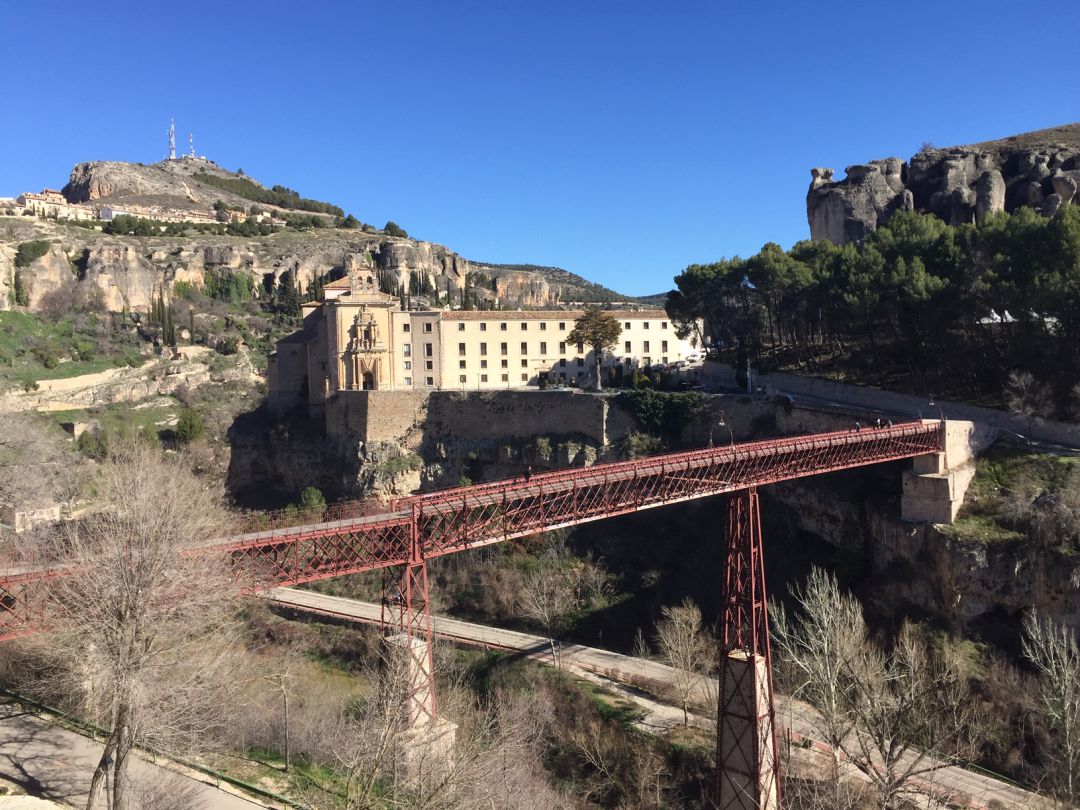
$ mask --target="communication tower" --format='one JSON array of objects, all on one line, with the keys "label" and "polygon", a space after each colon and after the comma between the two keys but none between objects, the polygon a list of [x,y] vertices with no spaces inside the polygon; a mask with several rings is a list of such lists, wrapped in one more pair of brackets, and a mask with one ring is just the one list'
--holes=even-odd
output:
[{"label": "communication tower", "polygon": [[170,124],[168,136],[169,136],[169,145],[168,160],[176,160],[175,135],[175,124],[174,119],[170,118]]},{"label": "communication tower", "polygon": [[193,144],[193,133],[189,133],[189,154],[190,158],[195,159],[196,155]]}]

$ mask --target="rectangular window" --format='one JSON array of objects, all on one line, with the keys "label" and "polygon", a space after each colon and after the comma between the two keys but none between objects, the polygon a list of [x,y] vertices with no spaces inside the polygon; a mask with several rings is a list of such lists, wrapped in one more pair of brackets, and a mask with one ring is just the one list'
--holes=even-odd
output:
[{"label": "rectangular window", "polygon": [[411,343],[403,343],[403,353],[404,357],[411,357]]},{"label": "rectangular window", "polygon": [[564,373],[559,373],[558,377],[560,381],[565,381],[566,379],[566,374]]},{"label": "rectangular window", "polygon": [[625,341],[624,344],[624,353],[627,354],[631,354],[631,341]]},{"label": "rectangular window", "polygon": [[560,368],[565,368],[567,363],[566,358],[560,358],[559,363]]},{"label": "rectangular window", "polygon": [[508,361],[504,359],[504,360],[501,361],[501,368],[508,368]]},{"label": "rectangular window", "polygon": [[507,329],[507,323],[504,321],[500,323],[500,331],[506,331]]},{"label": "rectangular window", "polygon": [[528,380],[528,374],[522,374],[521,377],[522,382],[527,382]]},{"label": "rectangular window", "polygon": [[423,324],[425,325],[424,326],[423,331],[426,333],[431,333],[432,331],[432,324],[429,320]]},{"label": "rectangular window", "polygon": [[667,364],[668,362],[668,358],[667,356],[663,356],[661,360],[661,361],[663,364]]},{"label": "rectangular window", "polygon": [[426,385],[430,387],[434,387],[434,378],[430,376],[426,378]]},{"label": "rectangular window", "polygon": [[546,322],[540,322],[539,327],[540,331],[546,331],[547,327],[547,326]]},{"label": "rectangular window", "polygon": [[488,381],[488,375],[482,373],[481,378],[481,382],[483,383],[487,383]]},{"label": "rectangular window", "polygon": [[467,375],[461,374],[463,375],[459,375],[459,383],[464,384],[467,382]]},{"label": "rectangular window", "polygon": [[566,326],[565,322],[559,322],[558,327],[560,331],[565,331]]},{"label": "rectangular window", "polygon": [[662,353],[663,352],[665,353],[668,352],[668,341],[665,340],[661,342]]},{"label": "rectangular window", "polygon": [[624,329],[626,330],[630,330],[631,328],[631,323],[629,322],[625,322],[624,325]]},{"label": "rectangular window", "polygon": [[668,322],[666,321],[662,321],[661,324],[661,330],[665,330],[668,329]]},{"label": "rectangular window", "polygon": [[409,333],[411,328],[410,323],[406,322],[403,325],[403,332],[408,333]]},{"label": "rectangular window", "polygon": [[500,344],[500,353],[505,356],[508,352],[508,344],[504,342]]},{"label": "rectangular window", "polygon": [[427,360],[425,366],[426,364],[426,370],[433,370],[433,361],[431,360]]},{"label": "rectangular window", "polygon": [[565,354],[566,352],[566,343],[564,342],[560,342],[559,345],[559,353],[561,354]]},{"label": "rectangular window", "polygon": [[482,331],[487,331],[487,326],[486,322],[480,322],[479,326],[479,330]]},{"label": "rectangular window", "polygon": [[466,353],[466,343],[462,342],[459,345],[459,356],[464,356]]},{"label": "rectangular window", "polygon": [[542,341],[540,344],[540,354],[542,355],[546,355],[547,353],[547,343]]},{"label": "rectangular window", "polygon": [[408,386],[412,386],[412,381],[411,377],[405,377],[404,380],[404,385]]},{"label": "rectangular window", "polygon": [[577,352],[580,353],[584,353],[584,346],[582,343],[578,343],[577,346]]},{"label": "rectangular window", "polygon": [[578,367],[580,368],[584,366],[584,359],[579,357],[576,362]]},{"label": "rectangular window", "polygon": [[404,364],[404,369],[407,370],[411,370],[412,366],[412,365],[411,361],[405,361]]},{"label": "rectangular window", "polygon": [[521,330],[522,331],[526,331],[528,327],[528,323],[524,321],[522,321],[520,326]]},{"label": "rectangular window", "polygon": [[433,343],[425,343],[425,357],[433,357]]},{"label": "rectangular window", "polygon": [[463,321],[458,323],[458,331],[465,331],[465,324]]},{"label": "rectangular window", "polygon": [[648,330],[649,328],[649,322],[645,321],[647,322],[643,322],[643,328],[644,330]]},{"label": "rectangular window", "polygon": [[466,360],[460,360],[459,363],[459,369],[466,369]]},{"label": "rectangular window", "polygon": [[487,360],[481,360],[480,363],[480,368],[482,369],[486,369],[487,367]]},{"label": "rectangular window", "polygon": [[486,342],[481,342],[480,345],[480,354],[483,356],[487,354],[487,346]]},{"label": "rectangular window", "polygon": [[508,382],[509,376],[505,373],[501,375],[501,381],[504,382]]},{"label": "rectangular window", "polygon": [[643,352],[648,353],[650,350],[650,342],[648,341],[644,341],[643,344]]},{"label": "rectangular window", "polygon": [[520,354],[528,354],[528,346],[527,342],[520,342]]},{"label": "rectangular window", "polygon": [[521,367],[524,368],[528,368],[528,360],[526,359],[522,359],[521,362]]}]

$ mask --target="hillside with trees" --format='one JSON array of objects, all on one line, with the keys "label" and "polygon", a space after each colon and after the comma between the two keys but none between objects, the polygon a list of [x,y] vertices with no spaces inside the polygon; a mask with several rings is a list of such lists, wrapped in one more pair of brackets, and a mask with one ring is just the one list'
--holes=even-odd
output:
[{"label": "hillside with trees", "polygon": [[826,241],[801,241],[787,251],[769,242],[754,256],[689,266],[675,278],[676,289],[668,294],[667,310],[685,332],[700,318],[705,320],[706,340],[719,358],[738,363],[748,360],[761,370],[781,369],[924,394],[929,393],[996,406],[1013,402],[1044,417],[1080,419],[1080,209],[1069,205],[1049,219],[1028,208],[990,216],[977,225],[950,226],[932,215],[900,211],[864,240],[839,247]]}]

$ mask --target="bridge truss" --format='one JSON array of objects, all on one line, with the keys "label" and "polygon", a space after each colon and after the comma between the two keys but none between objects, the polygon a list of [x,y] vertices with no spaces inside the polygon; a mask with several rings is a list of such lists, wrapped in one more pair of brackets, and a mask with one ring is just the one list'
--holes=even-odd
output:
[{"label": "bridge truss", "polygon": [[[772,686],[757,486],[943,451],[943,425],[936,422],[914,422],[887,427],[826,433],[737,444],[551,472],[417,495],[381,505],[345,502],[314,513],[264,514],[243,519],[229,536],[200,545],[201,553],[221,553],[263,587],[299,584],[352,573],[401,568],[401,576],[384,576],[384,624],[397,630],[427,660],[418,662],[423,678],[416,684],[410,710],[413,722],[423,723],[436,717],[434,685],[431,681],[431,634],[426,563],[430,559],[559,528],[714,495],[738,493],[730,501],[723,594],[722,662],[741,655],[756,665],[743,674],[734,673],[722,696],[718,729],[718,766],[734,757],[729,737],[750,721],[758,731],[767,725],[769,734],[753,733],[755,748],[743,754],[751,771],[772,774],[748,789],[773,796],[769,803],[749,806],[777,806],[779,797],[772,709]],[[28,632],[41,620],[40,611],[51,578],[78,574],[55,570],[0,571],[0,640]]]}]

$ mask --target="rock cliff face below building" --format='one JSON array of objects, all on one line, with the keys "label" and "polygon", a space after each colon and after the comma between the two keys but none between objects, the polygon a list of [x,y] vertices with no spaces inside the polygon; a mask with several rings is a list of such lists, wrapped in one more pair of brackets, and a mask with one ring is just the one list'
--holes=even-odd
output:
[{"label": "rock cliff face below building", "polygon": [[1064,205],[1080,203],[1077,192],[1080,181],[1080,122],[989,142],[941,149],[928,146],[906,162],[894,157],[848,166],[845,179],[835,180],[833,168],[811,168],[812,181],[807,194],[807,213],[812,239],[822,239],[841,244],[862,239],[898,210],[917,210],[934,214],[952,225],[972,222],[994,212],[1028,206],[1051,216]]},{"label": "rock cliff face below building", "polygon": [[406,285],[414,272],[427,277],[436,289],[462,290],[469,272],[480,271],[495,277],[500,301],[505,306],[549,306],[576,298],[574,287],[548,282],[541,272],[506,271],[471,262],[440,244],[337,229],[318,231],[281,231],[270,236],[249,238],[208,235],[176,237],[127,237],[108,235],[88,229],[22,217],[0,219],[0,310],[11,308],[15,253],[21,243],[38,239],[54,242],[49,252],[22,270],[29,287],[29,309],[39,311],[48,297],[61,289],[100,292],[103,306],[110,311],[147,310],[153,293],[169,289],[180,280],[202,286],[208,271],[225,269],[249,275],[260,293],[271,288],[289,271],[303,290],[317,277],[344,275],[347,266],[362,265],[389,271]]}]

